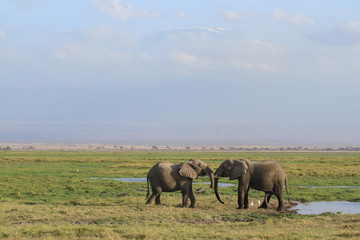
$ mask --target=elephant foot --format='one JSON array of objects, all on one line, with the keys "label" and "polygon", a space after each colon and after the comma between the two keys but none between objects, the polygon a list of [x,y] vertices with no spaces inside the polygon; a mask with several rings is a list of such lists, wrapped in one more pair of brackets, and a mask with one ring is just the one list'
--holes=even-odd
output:
[{"label": "elephant foot", "polygon": [[188,208],[195,208],[195,206],[191,206]]},{"label": "elephant foot", "polygon": [[278,207],[277,210],[278,211],[283,212],[281,211],[285,211],[285,208],[283,207]]},{"label": "elephant foot", "polygon": [[269,207],[267,203],[265,201],[257,208],[260,209],[260,208],[267,209]]}]

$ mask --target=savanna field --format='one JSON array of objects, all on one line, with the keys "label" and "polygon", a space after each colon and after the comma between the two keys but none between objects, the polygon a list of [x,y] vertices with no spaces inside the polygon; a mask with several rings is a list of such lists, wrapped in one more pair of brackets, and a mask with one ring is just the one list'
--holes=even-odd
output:
[{"label": "savanna field", "polygon": [[[162,206],[145,205],[147,187],[145,182],[124,182],[102,178],[146,178],[147,173],[154,164],[160,161],[180,163],[191,158],[201,159],[215,171],[222,161],[231,158],[246,158],[253,161],[268,159],[276,160],[284,169],[288,177],[288,187],[291,201],[305,202],[320,201],[347,201],[360,202],[360,189],[336,188],[306,188],[298,186],[360,186],[360,152],[196,152],[190,151],[104,152],[0,151],[0,238],[7,239],[190,239],[360,239],[360,214],[325,213],[318,215],[300,215],[292,211],[276,212],[277,200],[272,196],[270,209],[257,209],[257,204],[246,210],[237,210],[237,186],[218,188],[225,205],[219,204],[210,185],[198,184],[193,185],[196,202],[195,209],[181,208],[181,192],[162,193]],[[263,198],[264,193],[250,190],[248,199],[256,203]],[[200,177],[195,182],[209,182],[209,177]],[[221,177],[220,183],[238,183]]]}]

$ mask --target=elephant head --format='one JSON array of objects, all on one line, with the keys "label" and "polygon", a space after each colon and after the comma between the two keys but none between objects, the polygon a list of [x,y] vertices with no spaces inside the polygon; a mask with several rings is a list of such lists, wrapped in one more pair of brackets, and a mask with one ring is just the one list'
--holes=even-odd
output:
[{"label": "elephant head", "polygon": [[213,188],[214,184],[214,174],[212,170],[207,165],[207,164],[200,160],[198,160],[190,159],[190,160],[181,164],[180,167],[179,173],[181,176],[190,178],[194,180],[195,178],[196,180],[198,176],[203,176],[207,175],[211,178],[211,183],[210,188]]},{"label": "elephant head", "polygon": [[215,194],[218,200],[223,204],[225,203],[220,199],[218,192],[218,179],[221,177],[229,177],[229,180],[234,180],[239,178],[243,176],[249,172],[248,166],[247,165],[244,160],[240,159],[241,160],[235,160],[231,159],[229,160],[225,160],[219,167],[216,171],[215,174],[215,187],[214,185]]}]

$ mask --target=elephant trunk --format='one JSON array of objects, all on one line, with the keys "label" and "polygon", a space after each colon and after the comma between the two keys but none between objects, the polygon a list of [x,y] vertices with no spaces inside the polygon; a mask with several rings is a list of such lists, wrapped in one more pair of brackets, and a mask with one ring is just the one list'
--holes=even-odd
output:
[{"label": "elephant trunk", "polygon": [[206,173],[210,178],[211,182],[210,188],[213,188],[214,186],[214,181],[215,183],[214,179],[215,179],[213,171],[208,167],[207,166]]},{"label": "elephant trunk", "polygon": [[221,164],[219,168],[215,171],[215,183],[214,190],[216,197],[220,203],[221,202],[223,205],[224,203],[220,198],[218,191],[218,181],[221,176],[222,176],[224,167],[223,168],[223,164]]},{"label": "elephant trunk", "polygon": [[216,177],[215,180],[215,184],[214,188],[215,194],[219,202],[221,202],[223,205],[224,203],[220,198],[219,194],[218,193],[218,179],[220,178]]}]

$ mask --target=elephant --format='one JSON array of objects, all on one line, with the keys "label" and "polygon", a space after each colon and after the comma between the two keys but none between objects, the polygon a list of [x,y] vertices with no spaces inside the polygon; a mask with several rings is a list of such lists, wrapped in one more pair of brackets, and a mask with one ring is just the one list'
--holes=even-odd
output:
[{"label": "elephant", "polygon": [[[166,162],[160,162],[153,166],[150,170],[147,176],[147,199],[146,204],[150,204],[155,198],[155,204],[157,205],[161,204],[160,201],[160,194],[163,192],[172,192],[176,191],[181,190],[182,196],[182,207],[187,207],[188,198],[190,198],[191,203],[189,208],[195,208],[195,199],[192,188],[192,181],[199,176],[203,176],[207,175],[211,178],[211,183],[210,188],[213,188],[214,184],[214,174],[211,168],[208,167],[207,164],[200,160],[191,159],[185,162],[178,164],[174,164]],[[152,190],[152,194],[149,198],[149,180]]]},{"label": "elephant", "polygon": [[220,198],[218,192],[218,181],[220,177],[229,177],[230,180],[238,179],[238,209],[248,209],[248,194],[249,188],[265,192],[265,197],[263,203],[259,208],[267,208],[271,197],[274,193],[278,200],[278,211],[284,211],[285,209],[283,197],[283,188],[285,183],[287,195],[288,193],[288,200],[290,204],[290,201],[287,186],[287,177],[285,172],[277,162],[272,160],[266,160],[259,162],[253,162],[246,159],[232,159],[223,161],[215,173],[215,182],[214,191],[217,198],[221,203],[225,203]]}]

